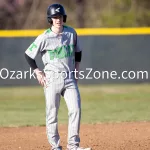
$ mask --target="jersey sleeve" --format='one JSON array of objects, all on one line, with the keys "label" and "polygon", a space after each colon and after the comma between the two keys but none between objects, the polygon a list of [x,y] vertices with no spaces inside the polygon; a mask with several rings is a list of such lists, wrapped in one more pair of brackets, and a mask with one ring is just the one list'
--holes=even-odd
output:
[{"label": "jersey sleeve", "polygon": [[74,40],[75,44],[74,47],[75,45],[75,52],[79,52],[82,51],[79,43],[79,39],[77,34],[75,30],[75,40],[74,38],[75,42]]},{"label": "jersey sleeve", "polygon": [[41,35],[39,35],[34,41],[27,49],[25,52],[30,58],[35,59],[35,58],[38,54],[41,50],[42,52],[43,44],[43,36]]}]

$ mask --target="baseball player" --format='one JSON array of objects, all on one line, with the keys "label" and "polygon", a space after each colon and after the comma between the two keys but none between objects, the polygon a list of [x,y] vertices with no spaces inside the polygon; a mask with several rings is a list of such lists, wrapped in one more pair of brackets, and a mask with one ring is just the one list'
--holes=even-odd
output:
[{"label": "baseball player", "polygon": [[[62,147],[60,145],[60,137],[58,131],[58,124],[57,117],[60,101],[60,97],[63,96],[65,100],[68,110],[68,115],[69,119],[68,126],[68,139],[67,150],[91,150],[91,148],[83,148],[79,147],[80,139],[79,135],[81,112],[81,106],[80,95],[77,84],[78,72],[79,68],[79,64],[81,61],[82,52],[80,48],[76,31],[72,28],[64,25],[66,21],[67,17],[65,10],[63,6],[59,4],[53,4],[48,7],[47,12],[47,19],[50,24],[50,28],[45,31],[35,39],[33,43],[29,46],[25,52],[25,57],[28,63],[35,73],[38,81],[44,88],[46,108],[46,128],[48,140],[53,150],[62,150]],[[44,66],[44,70],[40,71],[35,61],[36,56],[40,53],[41,55]]]}]

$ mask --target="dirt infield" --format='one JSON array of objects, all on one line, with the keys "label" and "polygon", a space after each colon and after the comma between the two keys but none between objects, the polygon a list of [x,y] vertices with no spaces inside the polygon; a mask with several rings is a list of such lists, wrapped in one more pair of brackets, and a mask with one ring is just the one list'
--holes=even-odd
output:
[{"label": "dirt infield", "polygon": [[[92,147],[93,150],[150,150],[150,122],[140,122],[136,123],[125,123],[105,124],[81,125],[80,135],[81,137],[81,146],[84,147]],[[45,129],[45,127],[16,127],[12,128],[0,128],[0,150],[50,150],[50,147],[47,140]],[[62,144],[64,150],[66,149],[67,131],[67,125],[59,125],[59,130],[61,138],[61,146]]]}]

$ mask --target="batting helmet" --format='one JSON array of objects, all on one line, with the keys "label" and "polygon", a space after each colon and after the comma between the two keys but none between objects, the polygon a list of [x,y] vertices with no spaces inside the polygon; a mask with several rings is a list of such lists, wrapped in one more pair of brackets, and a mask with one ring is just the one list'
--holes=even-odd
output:
[{"label": "batting helmet", "polygon": [[63,6],[59,4],[53,4],[49,6],[47,10],[47,18],[48,22],[52,24],[52,19],[50,18],[60,15],[64,16],[63,17],[63,22],[66,22],[67,16],[65,12],[65,10]]}]

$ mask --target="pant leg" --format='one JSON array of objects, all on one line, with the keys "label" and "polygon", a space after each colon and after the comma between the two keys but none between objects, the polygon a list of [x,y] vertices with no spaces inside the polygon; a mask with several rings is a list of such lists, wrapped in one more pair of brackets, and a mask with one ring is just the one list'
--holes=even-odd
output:
[{"label": "pant leg", "polygon": [[49,142],[52,147],[52,149],[57,149],[60,145],[60,137],[58,131],[58,122],[57,118],[58,112],[60,101],[60,94],[58,89],[57,89],[58,87],[53,84],[53,83],[48,86],[48,87],[44,89],[45,94],[46,108],[46,127],[47,137]]},{"label": "pant leg", "polygon": [[69,119],[68,128],[68,143],[67,147],[68,149],[72,149],[79,146],[80,140],[79,133],[80,127],[81,111],[81,106],[80,95],[76,82],[72,79],[68,79],[68,83],[66,83],[66,87],[63,93],[64,98],[66,102],[68,109],[68,115]]}]

